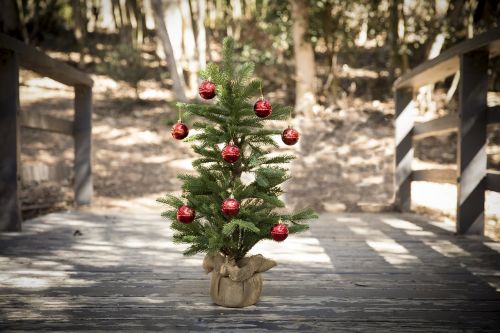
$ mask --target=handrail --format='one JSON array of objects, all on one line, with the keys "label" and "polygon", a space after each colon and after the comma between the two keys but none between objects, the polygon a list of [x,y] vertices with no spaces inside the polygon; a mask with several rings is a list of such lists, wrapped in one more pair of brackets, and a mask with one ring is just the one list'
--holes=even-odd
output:
[{"label": "handrail", "polygon": [[17,55],[20,66],[57,81],[70,86],[83,85],[91,87],[93,86],[93,81],[90,76],[70,66],[63,62],[53,59],[32,46],[26,45],[18,40],[1,33],[0,34],[0,48],[14,51]]},{"label": "handrail", "polygon": [[451,47],[438,56],[419,65],[396,80],[393,86],[397,89],[404,88],[418,88],[441,80],[453,74],[459,70],[459,56],[474,50],[483,50],[489,52],[490,57],[494,57],[500,55],[500,27],[498,27],[478,36]]},{"label": "handrail", "polygon": [[[418,66],[395,81],[394,85],[395,91],[395,195],[394,202],[397,209],[407,212],[411,207],[411,181],[426,181],[457,184],[457,218],[456,229],[458,234],[484,234],[484,207],[486,190],[500,191],[500,174],[487,169],[486,135],[488,125],[500,123],[500,106],[487,106],[488,80],[488,63],[490,58],[500,55],[500,28],[496,28],[474,38],[458,44],[445,51],[441,55]],[[426,122],[415,122],[415,107],[414,98],[416,89],[443,79],[460,70],[460,80],[458,89],[459,101],[457,114],[451,114]],[[457,131],[457,160],[456,169],[434,169],[412,170],[413,151],[413,143],[426,137],[444,134]]]},{"label": "handrail", "polygon": [[[54,132],[72,136],[74,140],[74,151],[73,182],[75,202],[79,205],[90,204],[93,191],[91,158],[92,104],[92,91],[93,81],[90,76],[60,61],[53,59],[35,48],[10,37],[0,33],[0,133],[2,141],[0,148],[0,231],[20,231],[22,221],[19,197],[20,183],[32,178],[38,179],[69,178],[70,172],[62,165],[54,165],[50,166],[38,165],[36,167],[22,166],[20,162],[20,127],[25,127]],[[74,120],[71,121],[19,109],[19,67],[23,67],[67,85],[74,87]]]}]

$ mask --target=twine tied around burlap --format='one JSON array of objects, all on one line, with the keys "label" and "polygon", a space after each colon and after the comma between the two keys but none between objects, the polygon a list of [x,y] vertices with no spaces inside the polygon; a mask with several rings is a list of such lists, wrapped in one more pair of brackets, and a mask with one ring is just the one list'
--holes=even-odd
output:
[{"label": "twine tied around burlap", "polygon": [[265,272],[278,264],[274,261],[266,258],[259,254],[244,258],[236,262],[219,253],[211,255],[207,254],[204,259],[203,263],[203,267],[206,273],[212,273],[210,292],[213,302],[226,307],[243,307],[252,305],[258,302],[262,289],[262,277],[260,273]]}]

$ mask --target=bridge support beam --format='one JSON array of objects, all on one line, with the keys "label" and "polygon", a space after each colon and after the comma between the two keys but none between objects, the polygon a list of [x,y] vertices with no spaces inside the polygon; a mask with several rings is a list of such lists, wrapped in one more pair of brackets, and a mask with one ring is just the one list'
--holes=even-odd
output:
[{"label": "bridge support beam", "polygon": [[75,150],[74,169],[75,173],[74,186],[75,200],[78,205],[90,205],[93,192],[92,169],[91,147],[92,143],[92,90],[90,86],[78,85],[75,88],[75,105],[74,128],[74,138]]},{"label": "bridge support beam", "polygon": [[395,158],[395,206],[398,211],[409,211],[411,206],[411,187],[412,167],[413,153],[412,140],[415,114],[412,89],[401,88],[396,90],[395,95],[395,143],[396,147]]},{"label": "bridge support beam", "polygon": [[19,186],[19,164],[20,142],[19,122],[18,113],[18,101],[19,69],[17,60],[13,51],[5,49],[0,49],[0,231],[21,231],[21,217],[19,200],[18,196]]},{"label": "bridge support beam", "polygon": [[460,55],[460,68],[461,78],[459,88],[459,115],[457,155],[458,180],[457,185],[457,217],[456,230],[458,234],[484,234],[484,212],[487,168],[487,142],[486,138],[487,122],[486,112],[487,108],[488,70],[488,52],[482,51],[475,51]]}]

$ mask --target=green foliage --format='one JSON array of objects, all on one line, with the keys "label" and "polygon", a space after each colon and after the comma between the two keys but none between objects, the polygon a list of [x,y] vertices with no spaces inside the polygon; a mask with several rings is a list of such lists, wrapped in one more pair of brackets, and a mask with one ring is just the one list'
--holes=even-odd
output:
[{"label": "green foliage", "polygon": [[[258,118],[253,112],[253,104],[259,94],[261,82],[253,79],[254,64],[248,62],[236,67],[234,59],[234,41],[226,37],[223,48],[223,60],[221,66],[210,64],[201,73],[202,78],[213,81],[217,87],[217,95],[216,102],[212,104],[195,104],[177,103],[178,107],[188,115],[204,119],[206,122],[196,122],[192,125],[199,132],[185,140],[194,142],[192,149],[201,156],[192,163],[198,174],[178,176],[183,182],[183,194],[181,198],[169,195],[157,200],[169,207],[162,215],[172,221],[175,242],[190,244],[185,254],[190,255],[202,252],[221,252],[232,258],[240,259],[259,241],[270,238],[270,231],[273,225],[281,221],[289,225],[289,233],[296,233],[307,229],[306,221],[318,216],[310,209],[291,214],[279,214],[274,212],[276,208],[283,208],[285,203],[278,197],[283,193],[279,185],[289,178],[285,165],[293,159],[292,155],[281,154],[269,156],[267,148],[278,147],[272,136],[282,132],[263,128],[263,123],[268,119],[285,119],[291,111],[288,107],[274,105],[272,115],[265,120]],[[224,216],[219,209],[223,200],[232,196],[241,203],[240,211],[234,218]],[[196,210],[196,218],[191,224],[182,224],[176,220],[176,209],[185,203]],[[241,152],[239,160],[233,164],[225,162],[221,156],[221,147],[231,142],[238,146]],[[255,174],[255,180],[250,183],[243,183],[241,177],[243,172]]]}]

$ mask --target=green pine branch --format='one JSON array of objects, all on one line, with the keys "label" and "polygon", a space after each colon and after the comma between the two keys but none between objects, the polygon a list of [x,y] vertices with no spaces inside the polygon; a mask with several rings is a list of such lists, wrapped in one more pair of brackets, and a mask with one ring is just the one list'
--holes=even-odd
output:
[{"label": "green pine branch", "polygon": [[[221,252],[235,259],[242,258],[257,242],[270,238],[270,231],[273,225],[281,221],[287,224],[290,235],[308,229],[307,222],[317,217],[316,213],[310,209],[288,214],[277,214],[274,210],[286,206],[279,196],[283,193],[280,185],[290,177],[286,165],[294,159],[294,155],[274,153],[279,146],[275,140],[276,136],[281,134],[282,130],[268,129],[264,127],[267,120],[286,120],[291,116],[292,108],[273,103],[273,112],[264,120],[254,114],[253,105],[261,95],[262,81],[253,77],[255,67],[254,63],[238,63],[234,53],[234,40],[227,38],[223,41],[222,60],[220,65],[212,63],[207,65],[206,69],[200,72],[200,77],[215,83],[217,96],[213,101],[201,104],[177,103],[177,107],[183,112],[183,117],[195,119],[192,127],[198,131],[183,141],[195,143],[191,147],[200,157],[192,163],[197,174],[182,174],[178,176],[182,183],[183,194],[179,197],[167,195],[157,200],[168,207],[161,215],[172,221],[170,226],[174,231],[173,242],[190,245],[183,254],[212,253]],[[240,147],[240,159],[232,165],[221,158],[222,146],[231,142]],[[220,209],[222,201],[232,196],[241,203],[240,212],[234,217],[224,216]],[[195,209],[196,217],[192,223],[184,224],[176,220],[177,209],[183,205],[187,205]],[[243,172],[250,172],[255,176],[255,180],[248,184],[243,184],[240,178]]]}]

